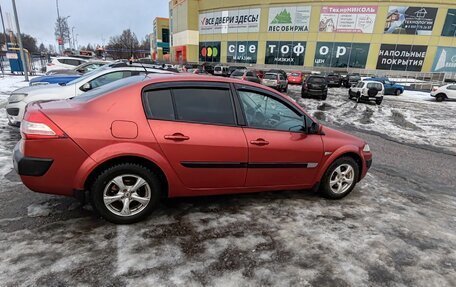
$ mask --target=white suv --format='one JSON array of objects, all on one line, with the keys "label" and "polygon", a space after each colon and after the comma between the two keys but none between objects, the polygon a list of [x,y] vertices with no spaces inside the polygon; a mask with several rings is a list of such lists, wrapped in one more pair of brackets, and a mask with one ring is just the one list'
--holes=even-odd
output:
[{"label": "white suv", "polygon": [[26,107],[30,102],[61,100],[78,96],[88,91],[123,78],[144,74],[157,73],[168,74],[173,73],[168,71],[143,67],[145,66],[130,65],[123,63],[114,63],[116,64],[107,65],[86,74],[64,85],[56,84],[30,86],[13,91],[10,96],[6,108],[9,124],[15,126],[19,126],[23,118]]},{"label": "white suv", "polygon": [[71,57],[54,57],[56,58],[51,58],[51,62],[47,63],[46,68],[46,73],[53,70],[67,69],[71,69],[84,63],[88,62],[88,60],[79,58]]},{"label": "white suv", "polygon": [[381,82],[373,81],[360,81],[353,86],[349,88],[349,99],[356,98],[358,102],[365,100],[367,101],[374,100],[378,106],[382,103],[384,92],[384,87]]},{"label": "white suv", "polygon": [[451,100],[456,100],[456,85],[454,82],[453,84],[449,84],[444,86],[433,88],[433,89],[430,94],[431,96],[436,98],[436,101],[441,102],[444,100],[453,99]]}]

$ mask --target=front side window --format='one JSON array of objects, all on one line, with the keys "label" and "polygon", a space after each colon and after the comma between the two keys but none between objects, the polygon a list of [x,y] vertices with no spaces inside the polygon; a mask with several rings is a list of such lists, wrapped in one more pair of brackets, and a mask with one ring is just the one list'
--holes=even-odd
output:
[{"label": "front side window", "polygon": [[291,109],[283,103],[271,97],[258,93],[247,91],[239,91],[239,93],[246,117],[247,123],[249,127],[263,129],[269,129],[283,131],[291,131],[298,132],[303,131],[304,117]]},{"label": "front side window", "polygon": [[118,80],[124,78],[131,76],[131,72],[129,71],[115,71],[117,72],[108,73],[101,76],[90,81],[91,88],[93,89]]},{"label": "front side window", "polygon": [[230,125],[235,125],[235,119],[233,106],[229,89],[201,88],[175,88],[173,91],[175,106],[176,119],[183,121],[217,124]]}]

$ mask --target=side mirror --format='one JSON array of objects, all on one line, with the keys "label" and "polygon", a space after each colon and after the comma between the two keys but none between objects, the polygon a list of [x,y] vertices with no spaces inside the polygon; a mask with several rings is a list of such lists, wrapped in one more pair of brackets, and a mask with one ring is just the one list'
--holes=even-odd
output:
[{"label": "side mirror", "polygon": [[80,89],[85,92],[91,90],[92,88],[91,84],[88,82],[89,83],[85,83],[83,86],[82,85]]},{"label": "side mirror", "polygon": [[307,134],[319,134],[320,130],[320,125],[318,123],[314,122],[311,122],[313,123],[309,126],[311,127],[307,127]]}]

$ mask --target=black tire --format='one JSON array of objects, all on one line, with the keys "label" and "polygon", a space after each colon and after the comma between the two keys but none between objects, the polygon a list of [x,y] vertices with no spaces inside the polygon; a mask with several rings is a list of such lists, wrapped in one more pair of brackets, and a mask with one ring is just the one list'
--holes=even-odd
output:
[{"label": "black tire", "polygon": [[400,89],[396,89],[395,91],[395,95],[398,96],[400,96],[402,93]]},{"label": "black tire", "polygon": [[[130,163],[122,163],[124,164],[119,164],[106,169],[99,174],[93,183],[90,190],[90,197],[92,205],[97,213],[106,220],[116,224],[131,224],[142,220],[148,216],[155,208],[159,200],[162,189],[161,183],[157,175],[147,168],[138,164]],[[138,176],[145,180],[150,188],[150,199],[146,206],[139,213],[129,216],[121,216],[114,213],[107,208],[104,202],[103,195],[105,189],[112,179],[122,175],[131,175]]]},{"label": "black tire", "polygon": [[351,90],[350,89],[348,93],[349,95],[349,99],[351,100],[353,96],[352,94],[353,94]]},{"label": "black tire", "polygon": [[327,94],[323,94],[321,97],[321,100],[326,100],[327,98]]},{"label": "black tire", "polygon": [[286,85],[284,89],[285,94],[286,93],[288,89],[288,85]]},{"label": "black tire", "polygon": [[446,97],[446,95],[444,94],[440,94],[436,95],[436,101],[438,102],[442,102]]},{"label": "black tire", "polygon": [[[332,199],[340,199],[344,197],[350,193],[353,189],[358,181],[359,175],[359,167],[356,161],[351,157],[341,157],[334,161],[329,167],[323,176],[320,185],[320,190],[325,198]],[[337,193],[332,190],[330,184],[331,177],[336,169],[342,165],[350,165],[353,169],[354,173],[353,177],[353,181],[350,185],[345,191],[341,193]]]},{"label": "black tire", "polygon": [[308,96],[308,94],[306,92],[302,92],[301,95],[302,98],[307,98]]},{"label": "black tire", "polygon": [[376,100],[376,104],[379,105],[381,105],[382,101],[383,100]]}]

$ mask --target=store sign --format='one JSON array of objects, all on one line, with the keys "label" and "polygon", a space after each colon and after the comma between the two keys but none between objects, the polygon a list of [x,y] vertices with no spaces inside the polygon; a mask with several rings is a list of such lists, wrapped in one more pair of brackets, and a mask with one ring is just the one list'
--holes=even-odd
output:
[{"label": "store sign", "polygon": [[377,69],[382,70],[416,71],[421,72],[427,50],[427,46],[411,45],[382,44],[380,50],[377,63]]},{"label": "store sign", "polygon": [[435,59],[434,60],[432,71],[435,72],[450,72],[455,73],[456,71],[456,48],[454,47],[438,47]]},{"label": "store sign", "polygon": [[337,67],[344,68],[348,67],[355,68],[365,68],[366,63],[370,45],[363,43],[344,43],[322,42],[318,42],[315,54],[314,62],[314,66],[319,67]]},{"label": "store sign", "polygon": [[260,16],[261,8],[253,8],[250,9],[209,12],[199,14],[199,33],[204,34],[236,33],[253,32],[259,32]]},{"label": "store sign", "polygon": [[403,34],[426,35],[431,35],[435,20],[438,8],[422,7],[396,6],[390,6],[385,25],[384,33],[391,34]]},{"label": "store sign", "polygon": [[235,42],[228,42],[227,51],[227,62],[236,63],[250,63],[254,64],[257,62],[257,58],[258,42],[248,41],[241,41]]},{"label": "store sign", "polygon": [[372,33],[374,26],[378,8],[377,6],[322,6],[320,13],[319,31],[322,32],[351,33]]},{"label": "store sign", "polygon": [[309,32],[309,26],[311,10],[311,6],[290,6],[288,7],[273,7],[269,8],[268,28],[268,32]]},{"label": "store sign", "polygon": [[304,63],[304,59],[306,44],[306,42],[279,41],[278,41],[267,41],[266,43],[265,64],[288,65],[298,65],[302,66]]},{"label": "store sign", "polygon": [[199,61],[202,62],[220,62],[220,51],[221,43],[219,42],[200,42],[199,45]]}]

